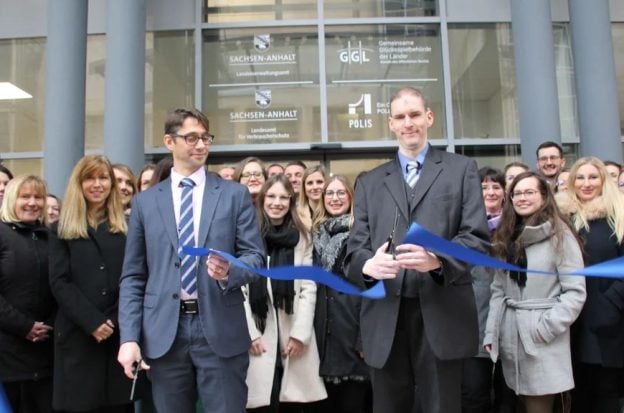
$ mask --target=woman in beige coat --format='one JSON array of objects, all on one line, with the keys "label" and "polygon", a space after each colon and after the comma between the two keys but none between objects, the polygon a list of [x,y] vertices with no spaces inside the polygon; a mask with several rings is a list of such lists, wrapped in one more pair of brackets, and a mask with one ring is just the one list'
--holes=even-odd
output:
[{"label": "woman in beige coat", "polygon": [[[316,284],[305,280],[281,281],[263,278],[245,287],[246,300],[245,305],[252,344],[250,350],[250,363],[247,376],[248,394],[247,410],[266,412],[305,411],[303,404],[317,401],[328,397],[319,374],[319,359],[313,326],[314,312],[316,300]],[[285,175],[275,175],[264,184],[258,196],[258,216],[267,251],[267,261],[271,267],[290,265],[312,265],[312,246],[310,238],[296,213],[294,190]]]}]

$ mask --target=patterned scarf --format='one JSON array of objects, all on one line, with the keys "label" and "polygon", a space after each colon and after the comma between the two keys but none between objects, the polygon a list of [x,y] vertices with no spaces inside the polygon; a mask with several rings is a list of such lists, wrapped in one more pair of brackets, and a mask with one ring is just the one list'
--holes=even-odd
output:
[{"label": "patterned scarf", "polygon": [[314,234],[313,239],[313,244],[319,258],[321,266],[328,271],[332,271],[337,258],[346,242],[348,238],[350,229],[349,227],[350,215],[345,214],[338,217],[331,217],[320,226],[319,232]]}]

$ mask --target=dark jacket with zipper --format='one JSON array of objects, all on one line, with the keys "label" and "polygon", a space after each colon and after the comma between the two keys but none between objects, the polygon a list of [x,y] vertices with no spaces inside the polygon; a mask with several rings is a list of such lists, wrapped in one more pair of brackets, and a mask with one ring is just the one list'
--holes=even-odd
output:
[{"label": "dark jacket with zipper", "polygon": [[55,302],[50,290],[48,280],[48,230],[40,225],[0,222],[0,382],[10,382],[26,380],[34,380],[51,376],[53,360],[53,341],[52,337],[45,341],[34,343],[25,339],[36,321],[41,321],[51,326],[56,308]]}]

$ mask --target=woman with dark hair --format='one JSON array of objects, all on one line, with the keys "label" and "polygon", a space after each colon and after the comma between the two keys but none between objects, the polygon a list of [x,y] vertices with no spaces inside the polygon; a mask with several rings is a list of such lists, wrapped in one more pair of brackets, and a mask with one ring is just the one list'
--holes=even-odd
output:
[{"label": "woman with dark hair", "polygon": [[530,168],[525,164],[521,162],[515,161],[505,165],[503,174],[504,174],[506,184],[505,188],[507,189],[515,177],[521,173],[530,171]]},{"label": "woman with dark hair", "polygon": [[50,225],[58,221],[60,216],[60,212],[62,207],[62,202],[56,195],[48,193],[47,196],[47,201],[46,203],[47,207],[46,211],[48,223]]},{"label": "woman with dark hair", "polygon": [[[462,413],[486,413],[491,411],[492,403],[492,378],[493,364],[488,354],[483,348],[483,341],[488,313],[491,294],[491,284],[495,272],[489,268],[477,266],[472,268],[473,287],[478,314],[479,330],[479,346],[480,350],[477,356],[465,360],[462,381]],[[494,234],[501,220],[505,196],[505,177],[501,171],[488,167],[484,167],[479,170],[482,191],[490,236]],[[495,402],[497,409],[501,409],[503,404],[507,406],[513,404],[513,394],[509,395],[510,391],[506,387],[499,371],[495,379]]]},{"label": "woman with dark hair", "polygon": [[142,192],[148,189],[151,185],[153,175],[156,168],[156,165],[152,163],[147,163],[149,164],[145,164],[139,173],[136,180],[136,184],[137,192]]},{"label": "woman with dark hair", "polygon": [[3,204],[0,208],[0,379],[4,385],[11,408],[16,413],[39,413],[52,412],[52,376],[53,366],[52,323],[56,307],[48,282],[48,235],[45,210],[46,188],[42,179],[32,175],[22,175],[13,179],[7,186]]},{"label": "woman with dark hair", "polygon": [[133,197],[137,192],[136,179],[130,167],[124,164],[114,164],[113,168],[115,179],[117,182],[117,187],[120,192],[122,204],[125,214],[129,215],[131,211],[131,202]]},{"label": "woman with dark hair", "polygon": [[[587,298],[584,308],[572,329],[572,342],[574,361],[574,375],[577,385],[573,393],[573,412],[620,412],[618,400],[621,395],[624,373],[624,281],[619,279],[596,277],[587,277]],[[604,164],[596,157],[584,157],[577,160],[571,168],[568,183],[568,190],[557,197],[561,210],[570,217],[583,242],[587,266],[624,256],[624,197],[610,178]]]},{"label": "woman with dark hair", "polygon": [[127,227],[119,191],[112,167],[108,159],[100,155],[89,155],[82,158],[74,168],[70,177],[59,222],[52,227],[50,239],[50,285],[59,305],[59,310],[55,321],[54,408],[59,410],[116,413],[133,411],[133,405],[129,398],[132,382],[125,375],[121,366],[117,361],[120,340],[117,325],[119,283],[124,255]]},{"label": "woman with dark hair", "polygon": [[266,171],[263,163],[258,157],[247,157],[239,162],[236,167],[232,179],[247,187],[250,193],[254,205],[258,207],[257,201],[259,193],[267,178]]},{"label": "woman with dark hair", "polygon": [[[262,278],[244,287],[247,298],[245,302],[249,331],[252,341],[250,352],[250,362],[247,376],[248,394],[247,408],[251,411],[266,412],[293,412],[307,409],[305,404],[327,398],[323,383],[318,374],[319,358],[313,326],[314,312],[316,300],[316,283],[306,280],[283,281]],[[294,191],[287,177],[281,174],[268,179],[258,194],[257,207],[259,222],[267,253],[267,265],[271,267],[295,265],[310,265],[312,261],[312,244],[296,212]]]},{"label": "woman with dark hair", "polygon": [[570,346],[570,326],[581,312],[585,298],[585,278],[579,276],[561,275],[583,267],[581,248],[573,230],[559,212],[552,193],[546,181],[535,173],[525,172],[516,176],[511,184],[503,210],[503,215],[494,237],[493,250],[497,257],[522,267],[557,274],[547,276],[535,273],[497,270],[494,277],[484,340],[484,347],[494,362],[500,356],[505,382],[519,397],[528,413],[551,413],[556,395],[574,388]]},{"label": "woman with dark hair", "polygon": [[[327,400],[323,404],[323,408],[330,412],[355,412],[362,413],[370,411],[372,407],[372,392],[369,376],[369,370],[363,359],[359,319],[362,298],[341,293],[323,285],[318,285],[314,323],[321,363],[319,373],[324,380],[328,395]],[[313,262],[326,270],[345,277],[343,265],[346,254],[346,247],[353,219],[352,211],[353,189],[347,177],[343,175],[334,175],[324,184],[321,200],[317,207],[312,227],[313,243]]]},{"label": "woman with dark hair", "polygon": [[173,159],[171,155],[168,155],[161,159],[157,162],[149,185],[151,187],[166,179],[170,176],[173,165]]},{"label": "woman with dark hair", "polygon": [[12,178],[13,180],[13,175],[10,170],[1,164],[0,165],[0,206],[2,203],[3,198],[5,191],[5,189],[8,183]]}]

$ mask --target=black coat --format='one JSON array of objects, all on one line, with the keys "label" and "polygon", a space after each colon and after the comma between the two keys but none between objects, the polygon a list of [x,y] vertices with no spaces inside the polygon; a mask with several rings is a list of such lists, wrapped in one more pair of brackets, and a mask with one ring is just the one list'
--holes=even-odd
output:
[{"label": "black coat", "polygon": [[[128,403],[132,383],[124,374],[117,357],[120,342],[117,319],[119,287],[126,238],[124,234],[112,234],[107,224],[101,224],[96,231],[89,227],[89,239],[62,240],[57,237],[56,228],[52,229],[50,237],[50,285],[59,305],[55,326],[54,408],[60,410],[84,410]],[[115,324],[115,334],[99,344],[91,334],[108,319]]]},{"label": "black coat", "polygon": [[[319,374],[323,377],[344,377],[351,376],[368,377],[369,370],[361,356],[362,348],[359,317],[362,298],[341,293],[318,283],[314,323],[316,337],[320,359]],[[331,272],[338,275],[344,276],[343,264],[346,253],[346,239],[338,253]],[[315,265],[321,265],[316,248],[313,252],[313,261]]]},{"label": "black coat", "polygon": [[[624,280],[598,277],[586,277],[586,284],[587,298],[583,309],[579,317],[572,327],[572,340],[573,356],[582,362],[601,365],[607,367],[624,367]],[[624,245],[619,244],[605,218],[589,221],[589,231],[583,230],[578,232],[584,241],[584,250],[586,257],[586,266],[613,259],[624,255]]]},{"label": "black coat", "polygon": [[34,343],[25,338],[37,320],[52,326],[56,305],[48,284],[48,232],[45,227],[39,226],[24,225],[17,223],[0,223],[0,382],[6,382],[37,379],[52,376],[53,346],[52,338],[45,341]]}]

